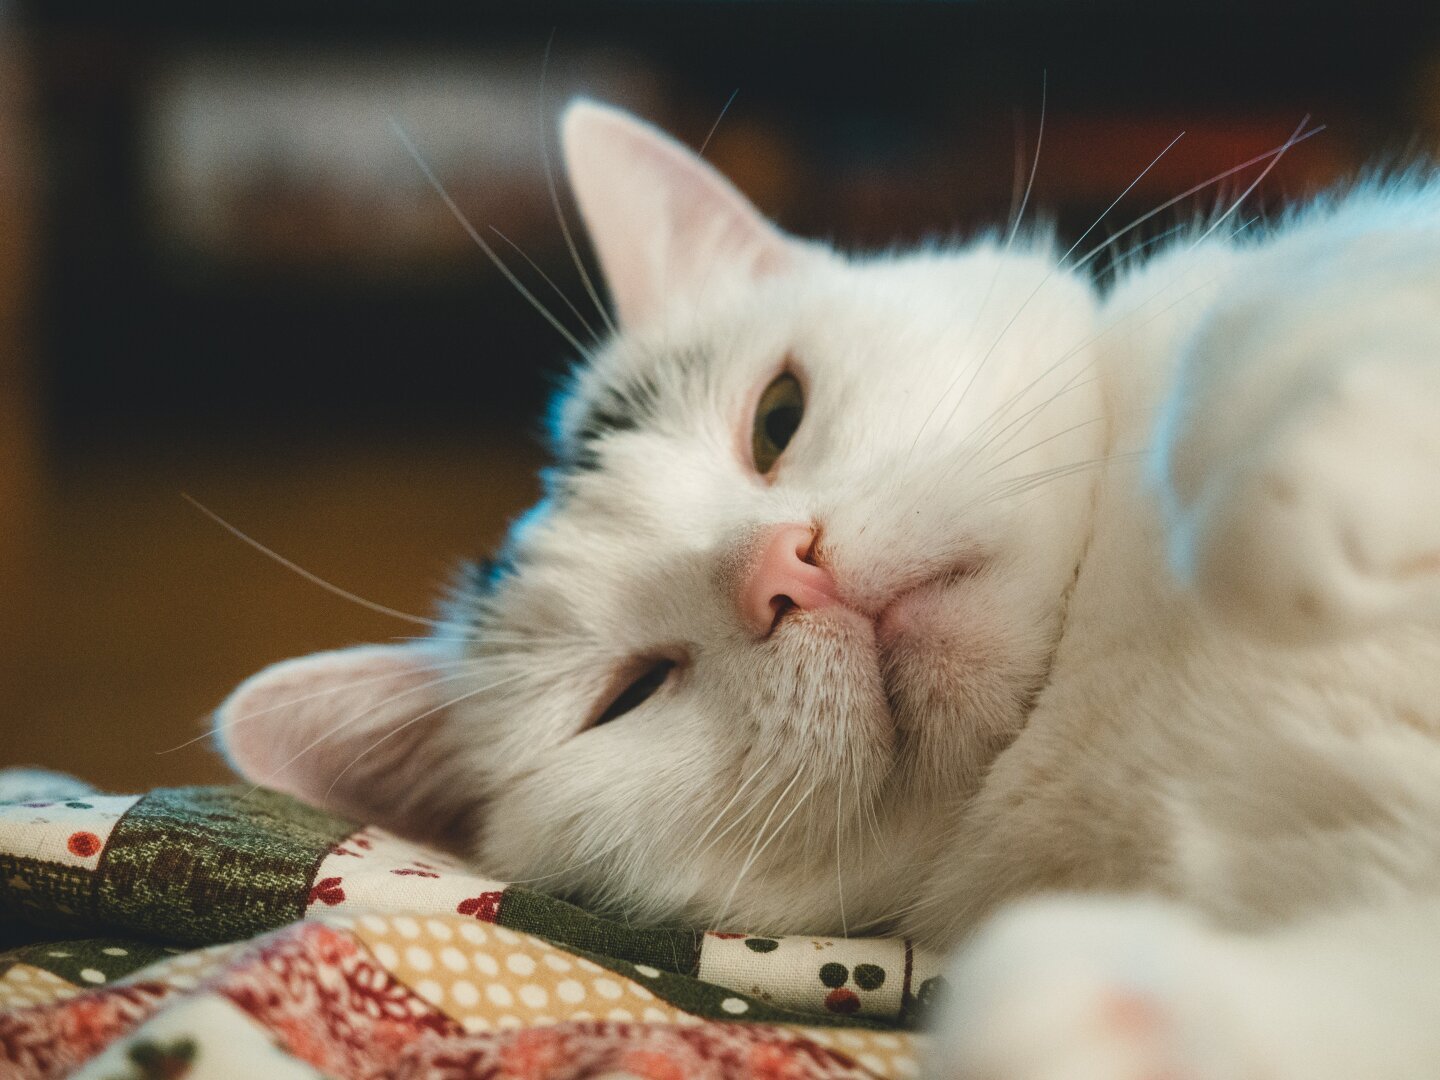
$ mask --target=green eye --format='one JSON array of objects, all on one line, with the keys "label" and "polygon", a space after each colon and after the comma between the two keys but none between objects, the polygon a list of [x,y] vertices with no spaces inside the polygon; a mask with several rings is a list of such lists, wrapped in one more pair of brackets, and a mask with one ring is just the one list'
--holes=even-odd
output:
[{"label": "green eye", "polygon": [[753,422],[752,437],[752,451],[754,466],[759,473],[766,474],[771,470],[793,437],[802,420],[804,408],[803,394],[798,380],[787,372],[779,375],[770,383],[761,396]]}]

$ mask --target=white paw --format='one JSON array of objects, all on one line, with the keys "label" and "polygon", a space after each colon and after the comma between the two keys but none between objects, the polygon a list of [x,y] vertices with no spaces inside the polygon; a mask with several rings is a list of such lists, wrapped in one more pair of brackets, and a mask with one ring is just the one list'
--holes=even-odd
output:
[{"label": "white paw", "polygon": [[936,1016],[928,1075],[935,1080],[1205,1080],[1230,1074],[1215,1070],[1215,1063],[1228,1057],[1219,1017],[1206,1016],[1209,979],[1203,959],[1204,934],[1169,906],[1156,901],[1095,898],[1060,898],[1027,902],[1005,911],[986,926],[953,966],[948,1000]]},{"label": "white paw", "polygon": [[1171,536],[1173,561],[1211,608],[1261,634],[1295,640],[1323,640],[1387,622],[1440,618],[1440,363],[1362,362],[1320,372],[1245,442],[1208,446],[1204,461],[1186,461],[1182,445],[1171,460],[1201,473],[1192,501],[1180,511]]}]

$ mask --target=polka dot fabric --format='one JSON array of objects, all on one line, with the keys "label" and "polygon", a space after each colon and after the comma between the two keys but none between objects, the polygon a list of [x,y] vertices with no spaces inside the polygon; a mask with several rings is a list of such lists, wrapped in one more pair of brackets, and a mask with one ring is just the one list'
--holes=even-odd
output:
[{"label": "polka dot fabric", "polygon": [[372,913],[353,920],[353,931],[380,963],[432,1005],[457,1019],[468,1032],[547,1026],[561,1021],[588,1020],[658,1023],[680,1023],[694,1019],[656,996],[640,979],[629,979],[588,959],[561,950],[542,939],[521,932],[457,917],[382,916]]},{"label": "polka dot fabric", "polygon": [[65,1000],[80,992],[80,988],[47,970],[19,962],[0,975],[0,1011],[23,1008],[35,1005],[43,1005]]},{"label": "polka dot fabric", "polygon": [[247,1075],[283,1077],[481,1075],[573,1080],[605,1076],[858,1080],[914,1076],[921,1038],[910,1033],[941,986],[933,960],[900,941],[856,941],[636,927],[591,913],[535,891],[495,881],[452,857],[296,803],[279,793],[242,787],[165,789],[137,798],[86,794],[63,800],[0,804],[0,937],[27,942],[0,953],[0,1077],[206,1076],[244,1059]]}]

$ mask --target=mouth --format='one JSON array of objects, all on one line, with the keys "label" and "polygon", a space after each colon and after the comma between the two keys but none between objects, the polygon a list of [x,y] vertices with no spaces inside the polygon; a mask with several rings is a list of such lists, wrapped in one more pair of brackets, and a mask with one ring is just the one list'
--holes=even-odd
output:
[{"label": "mouth", "polygon": [[841,603],[812,612],[803,612],[797,622],[810,628],[801,632],[809,634],[827,625],[847,639],[851,662],[873,667],[884,696],[886,712],[884,726],[890,730],[898,729],[897,717],[908,686],[903,672],[915,662],[925,663],[925,653],[932,652],[937,643],[937,633],[953,605],[952,590],[979,571],[980,563],[972,559],[936,571],[895,591],[878,604]]},{"label": "mouth", "polygon": [[975,575],[979,567],[977,562],[970,560],[951,566],[897,593],[881,606],[873,617],[875,639],[881,653],[888,655],[905,647],[907,640],[925,633],[927,616],[943,603],[944,595],[959,582]]},{"label": "mouth", "polygon": [[[922,646],[933,633],[937,618],[943,616],[947,594],[954,586],[978,573],[981,563],[972,559],[956,563],[899,589],[877,604],[852,601],[830,606],[815,612],[804,612],[805,622],[816,623],[834,622],[868,630],[877,663],[883,672],[892,665],[896,656]],[[794,604],[785,603],[776,613],[776,626],[794,610]]]}]

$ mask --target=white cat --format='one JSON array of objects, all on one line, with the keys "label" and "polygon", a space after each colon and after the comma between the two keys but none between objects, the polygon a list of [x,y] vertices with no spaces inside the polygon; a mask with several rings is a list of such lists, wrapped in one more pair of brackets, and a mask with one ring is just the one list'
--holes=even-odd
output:
[{"label": "white cat", "polygon": [[247,777],[400,831],[453,844],[498,878],[525,880],[630,918],[809,932],[901,931],[959,951],[953,1000],[938,1024],[934,1075],[973,1078],[1340,1078],[1440,1076],[1440,187],[1419,180],[1368,186],[1243,237],[1224,216],[1199,225],[1102,293],[1045,239],[1012,236],[860,259],[780,234],[704,163],[652,128],[605,106],[579,101],[562,122],[566,165],[618,316],[618,329],[580,369],[557,412],[547,499],[515,527],[498,564],[459,589],[444,628],[426,643],[330,652],[277,665],[244,684],[217,714],[228,756]]}]

